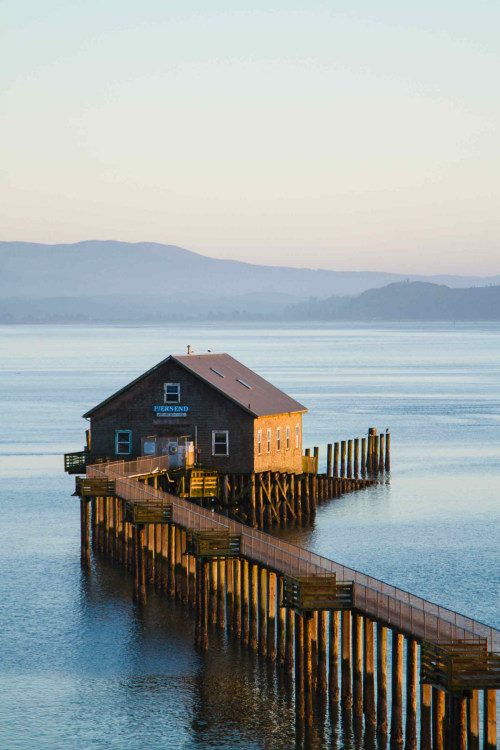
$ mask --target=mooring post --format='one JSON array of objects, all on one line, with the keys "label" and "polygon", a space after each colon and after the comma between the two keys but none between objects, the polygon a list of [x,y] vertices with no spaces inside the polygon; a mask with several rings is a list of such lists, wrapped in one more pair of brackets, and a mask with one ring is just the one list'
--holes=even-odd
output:
[{"label": "mooring post", "polygon": [[387,712],[387,628],[379,623],[377,623],[377,732],[380,738],[386,737],[388,729]]},{"label": "mooring post", "polygon": [[444,750],[445,726],[444,727],[445,717],[445,697],[444,692],[435,688],[432,688],[433,718],[433,750]]},{"label": "mooring post", "polygon": [[484,750],[496,750],[497,731],[496,712],[496,690],[484,690],[484,706],[483,710],[484,724],[484,738],[483,742]]},{"label": "mooring post", "polygon": [[330,610],[329,625],[329,683],[328,688],[330,701],[334,702],[338,702],[339,698],[338,670],[339,636],[339,611]]},{"label": "mooring post", "polygon": [[468,701],[467,711],[468,713],[468,750],[479,750],[479,690],[473,690]]},{"label": "mooring post", "polygon": [[359,473],[359,439],[357,436],[354,440],[354,477],[358,479]]},{"label": "mooring post", "polygon": [[421,706],[420,729],[420,750],[431,750],[432,744],[432,719],[431,698],[432,690],[430,685],[425,684],[421,684]]},{"label": "mooring post", "polygon": [[257,564],[251,563],[250,566],[250,591],[249,614],[249,648],[256,651],[258,646],[257,627],[257,614],[258,592],[258,575],[259,569]]},{"label": "mooring post", "polygon": [[277,578],[276,573],[268,570],[267,577],[268,600],[267,619],[267,658],[273,662],[276,660],[276,598]]},{"label": "mooring post", "polygon": [[217,627],[221,629],[225,629],[225,559],[219,557],[217,560]]},{"label": "mooring post", "polygon": [[402,746],[403,740],[402,709],[402,695],[403,663],[403,635],[395,631],[392,631],[392,687],[391,728],[391,750],[397,750]]},{"label": "mooring post", "polygon": [[363,704],[366,724],[374,731],[376,724],[375,696],[374,655],[374,625],[373,621],[364,616],[364,669],[363,692]]},{"label": "mooring post", "polygon": [[342,441],[341,442],[341,464],[340,475],[341,477],[345,477],[346,473],[346,441],[344,440]]},{"label": "mooring post", "polygon": [[327,641],[328,619],[328,611],[318,611],[318,631],[317,635],[318,651],[317,687],[317,692],[321,695],[326,695],[328,690],[327,673]]},{"label": "mooring post", "polygon": [[364,436],[361,440],[361,474],[364,476],[367,470],[367,440]]},{"label": "mooring post", "polygon": [[351,439],[347,441],[347,476],[352,479],[353,473],[353,440]]},{"label": "mooring post", "polygon": [[407,653],[407,660],[406,679],[407,683],[406,698],[406,721],[405,744],[405,750],[416,750],[417,746],[417,718],[416,714],[417,710],[417,642],[413,639],[406,639]]},{"label": "mooring post", "polygon": [[249,645],[249,588],[250,568],[248,560],[241,560],[241,640],[245,645]]},{"label": "mooring post", "polygon": [[233,573],[234,577],[233,584],[233,632],[236,639],[241,639],[241,566],[242,564],[239,558],[233,560]]},{"label": "mooring post", "polygon": [[331,444],[327,444],[327,476],[330,477],[332,476],[332,465],[333,449],[333,445]]},{"label": "mooring post", "polygon": [[294,666],[294,614],[292,608],[279,608],[286,610],[286,624],[285,657],[285,667],[286,671],[290,676],[293,672]]},{"label": "mooring post", "polygon": [[304,624],[303,617],[296,613],[295,616],[295,688],[296,698],[295,702],[296,710],[296,716],[299,721],[304,719],[305,708],[304,695]]},{"label": "mooring post", "polygon": [[261,567],[259,571],[258,602],[258,652],[262,655],[266,655],[267,647],[267,570],[265,567]]},{"label": "mooring post", "polygon": [[351,610],[344,610],[342,613],[341,648],[342,669],[341,682],[341,705],[344,710],[350,710],[352,706],[351,671]]},{"label": "mooring post", "polygon": [[385,439],[386,443],[385,450],[385,471],[388,472],[390,471],[390,434],[388,430],[387,429]]},{"label": "mooring post", "polygon": [[333,473],[334,477],[338,477],[339,475],[339,449],[340,447],[338,442],[334,442],[334,464]]}]

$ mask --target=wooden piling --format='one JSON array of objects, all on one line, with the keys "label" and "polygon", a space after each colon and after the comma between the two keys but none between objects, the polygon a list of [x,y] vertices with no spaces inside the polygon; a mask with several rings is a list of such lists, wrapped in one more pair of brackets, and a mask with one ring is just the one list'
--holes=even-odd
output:
[{"label": "wooden piling", "polygon": [[259,571],[258,600],[258,652],[262,655],[266,655],[267,649],[267,570],[265,567],[261,567]]},{"label": "wooden piling", "polygon": [[201,622],[200,647],[203,651],[208,649],[208,598],[209,576],[209,564],[205,559],[201,563]]},{"label": "wooden piling", "polygon": [[403,742],[402,708],[403,670],[403,635],[394,631],[392,633],[392,686],[391,727],[391,750],[399,750]]},{"label": "wooden piling", "polygon": [[341,441],[341,461],[340,476],[343,477],[346,475],[346,441],[344,440],[345,441]]},{"label": "wooden piling", "polygon": [[225,563],[226,597],[226,606],[227,628],[228,632],[232,632],[233,628],[234,620],[233,616],[234,598],[234,562],[233,558],[226,558]]},{"label": "wooden piling", "polygon": [[286,660],[286,624],[287,608],[281,605],[283,597],[282,594],[283,580],[280,575],[277,580],[277,647],[277,652],[276,656],[277,662],[280,666],[284,665]]},{"label": "wooden piling", "polygon": [[445,728],[445,697],[444,692],[435,688],[432,688],[432,702],[433,742],[432,746],[433,750],[444,750]]},{"label": "wooden piling", "polygon": [[313,683],[313,669],[312,646],[312,637],[313,617],[306,615],[304,618],[304,683],[305,705],[305,716],[308,723],[312,723],[313,709],[312,689]]},{"label": "wooden piling", "polygon": [[258,524],[257,522],[256,501],[256,486],[255,475],[253,472],[250,476],[250,487],[249,510],[249,516],[248,521],[249,525],[253,528],[257,528]]},{"label": "wooden piling", "polygon": [[290,676],[293,672],[294,666],[294,626],[295,622],[293,609],[289,608],[285,608],[286,612],[285,616],[286,622],[285,649],[285,667],[286,671]]},{"label": "wooden piling", "polygon": [[208,562],[209,574],[209,588],[208,611],[208,620],[210,624],[215,625],[217,622],[217,560],[211,560]]},{"label": "wooden piling", "polygon": [[405,744],[405,750],[417,750],[417,649],[417,642],[412,639],[407,639],[406,643],[407,647],[407,659],[406,680],[407,684],[406,697],[406,721]]},{"label": "wooden piling", "polygon": [[219,557],[216,564],[217,566],[217,611],[216,624],[219,629],[225,629],[225,559]]},{"label": "wooden piling", "polygon": [[326,695],[328,690],[327,673],[327,642],[328,620],[328,611],[318,611],[318,630],[317,634],[318,652],[317,683],[317,692],[321,695]]},{"label": "wooden piling", "polygon": [[178,599],[182,599],[183,590],[182,585],[182,551],[181,530],[179,526],[175,526],[175,576],[176,582],[175,586],[176,596]]},{"label": "wooden piling", "polygon": [[339,698],[338,668],[339,640],[339,612],[331,610],[329,620],[329,665],[328,674],[329,678],[328,689],[330,702],[338,702]]},{"label": "wooden piling", "polygon": [[367,470],[367,440],[364,436],[361,440],[361,471],[362,475],[365,475]]},{"label": "wooden piling", "polygon": [[338,477],[339,475],[339,449],[340,447],[338,442],[334,442],[334,464],[333,473],[334,477]]},{"label": "wooden piling", "polygon": [[267,618],[267,658],[271,661],[276,661],[276,595],[277,577],[275,573],[271,571],[268,571],[267,578],[268,599]]},{"label": "wooden piling", "polygon": [[420,727],[420,750],[431,750],[432,744],[432,702],[431,698],[432,694],[432,689],[430,685],[425,684],[421,684],[421,698],[420,702],[421,706]]},{"label": "wooden piling", "polygon": [[386,737],[388,729],[387,712],[387,628],[379,623],[377,623],[377,733],[380,739]]},{"label": "wooden piling", "polygon": [[251,650],[257,650],[258,645],[257,628],[257,616],[258,594],[258,575],[259,569],[257,564],[251,563],[249,565],[249,582],[250,586],[249,601],[249,637],[248,644]]},{"label": "wooden piling", "polygon": [[353,440],[349,439],[347,442],[347,476],[351,478],[353,475]]},{"label": "wooden piling", "polygon": [[137,556],[138,578],[138,585],[137,600],[139,604],[146,604],[146,581],[145,558],[145,528],[143,523],[137,527],[137,533],[136,537],[137,541]]},{"label": "wooden piling", "polygon": [[468,750],[479,750],[479,690],[473,690],[468,701],[467,711],[468,715],[467,719],[468,729]]},{"label": "wooden piling", "polygon": [[332,444],[327,444],[327,476],[330,477],[332,476],[332,470],[333,472],[332,466],[333,448]]},{"label": "wooden piling", "polygon": [[496,705],[496,690],[484,690],[483,719],[484,719],[483,736],[483,744],[484,750],[496,750],[497,744],[496,742],[497,738]]},{"label": "wooden piling", "polygon": [[85,570],[89,570],[91,566],[90,526],[89,523],[89,499],[84,497],[80,499],[80,508],[81,530],[81,567]]},{"label": "wooden piling", "polygon": [[295,698],[296,716],[299,721],[304,719],[305,712],[304,689],[304,621],[301,615],[295,613]]},{"label": "wooden piling", "polygon": [[379,471],[382,472],[384,471],[384,438],[385,438],[384,434],[380,434],[379,439]]},{"label": "wooden piling", "polygon": [[386,432],[385,439],[386,446],[385,444],[385,471],[388,472],[390,471],[390,434],[387,430]]},{"label": "wooden piling", "polygon": [[358,479],[359,473],[359,439],[357,436],[354,440],[354,477]]},{"label": "wooden piling", "polygon": [[366,724],[374,730],[376,723],[375,694],[374,655],[374,622],[366,617],[364,618],[364,668],[363,673],[364,677],[363,682],[363,704]]},{"label": "wooden piling", "polygon": [[353,714],[356,719],[361,719],[363,714],[362,673],[362,616],[357,613],[353,613],[352,618],[352,665],[353,687],[352,691],[353,695]]},{"label": "wooden piling", "polygon": [[250,569],[250,563],[246,560],[241,560],[241,640],[245,645],[249,645],[249,591]]},{"label": "wooden piling", "polygon": [[263,476],[261,472],[257,476],[257,525],[259,529],[264,529],[264,501],[263,480]]},{"label": "wooden piling", "polygon": [[233,611],[233,624],[232,631],[235,638],[240,639],[241,637],[241,570],[242,562],[238,559],[234,559],[233,564]]},{"label": "wooden piling", "polygon": [[342,661],[341,678],[341,705],[344,710],[350,710],[352,706],[351,671],[351,614],[350,610],[343,610],[342,615],[341,644],[341,657]]},{"label": "wooden piling", "polygon": [[168,528],[168,592],[170,597],[174,599],[176,592],[175,567],[175,553],[176,545],[175,526],[169,523]]}]

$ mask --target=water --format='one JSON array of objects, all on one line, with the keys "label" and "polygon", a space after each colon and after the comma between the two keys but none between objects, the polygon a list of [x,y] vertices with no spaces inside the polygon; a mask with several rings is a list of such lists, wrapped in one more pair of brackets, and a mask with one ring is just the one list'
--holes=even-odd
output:
[{"label": "water", "polygon": [[[122,327],[0,326],[0,397],[2,417],[0,439],[1,544],[0,549],[0,748],[214,748],[243,750],[295,747],[293,701],[275,670],[217,634],[207,656],[198,656],[193,647],[193,622],[190,613],[152,593],[144,612],[132,605],[129,575],[111,565],[99,563],[87,579],[79,569],[79,503],[70,497],[75,481],[62,473],[62,452],[82,449],[85,424],[79,415],[171,352],[184,352],[188,342],[197,351],[228,351],[310,408],[304,423],[304,446],[319,445],[324,458],[326,443],[366,433],[367,427],[392,428],[392,471],[389,482],[319,507],[314,528],[279,532],[295,542],[499,628],[499,439],[500,325],[432,325],[243,327],[177,324],[174,332],[167,327]],[[315,728],[309,744],[315,747],[349,747],[349,737],[339,726],[337,738],[328,724]]]}]

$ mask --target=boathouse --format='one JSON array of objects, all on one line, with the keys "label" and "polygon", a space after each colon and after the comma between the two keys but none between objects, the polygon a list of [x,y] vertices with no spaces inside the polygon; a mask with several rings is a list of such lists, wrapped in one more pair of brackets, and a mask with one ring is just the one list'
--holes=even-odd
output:
[{"label": "boathouse", "polygon": [[90,420],[89,460],[106,459],[111,460],[132,459],[145,455],[169,455],[171,469],[197,464],[224,473],[254,473],[268,471],[302,473],[302,415],[307,411],[305,407],[226,353],[191,354],[181,356],[171,355],[87,412],[82,416]]}]

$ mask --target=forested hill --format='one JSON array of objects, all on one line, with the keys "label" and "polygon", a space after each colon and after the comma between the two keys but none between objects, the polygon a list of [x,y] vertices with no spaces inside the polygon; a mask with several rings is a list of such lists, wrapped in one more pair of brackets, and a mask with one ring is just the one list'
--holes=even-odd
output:
[{"label": "forested hill", "polygon": [[297,320],[311,320],[326,321],[330,320],[429,321],[500,321],[500,286],[473,287],[467,288],[450,288],[444,285],[421,282],[402,282],[390,284],[382,288],[368,290],[356,297],[344,298],[335,296],[325,299],[312,299],[307,302],[288,306],[285,316]]}]

